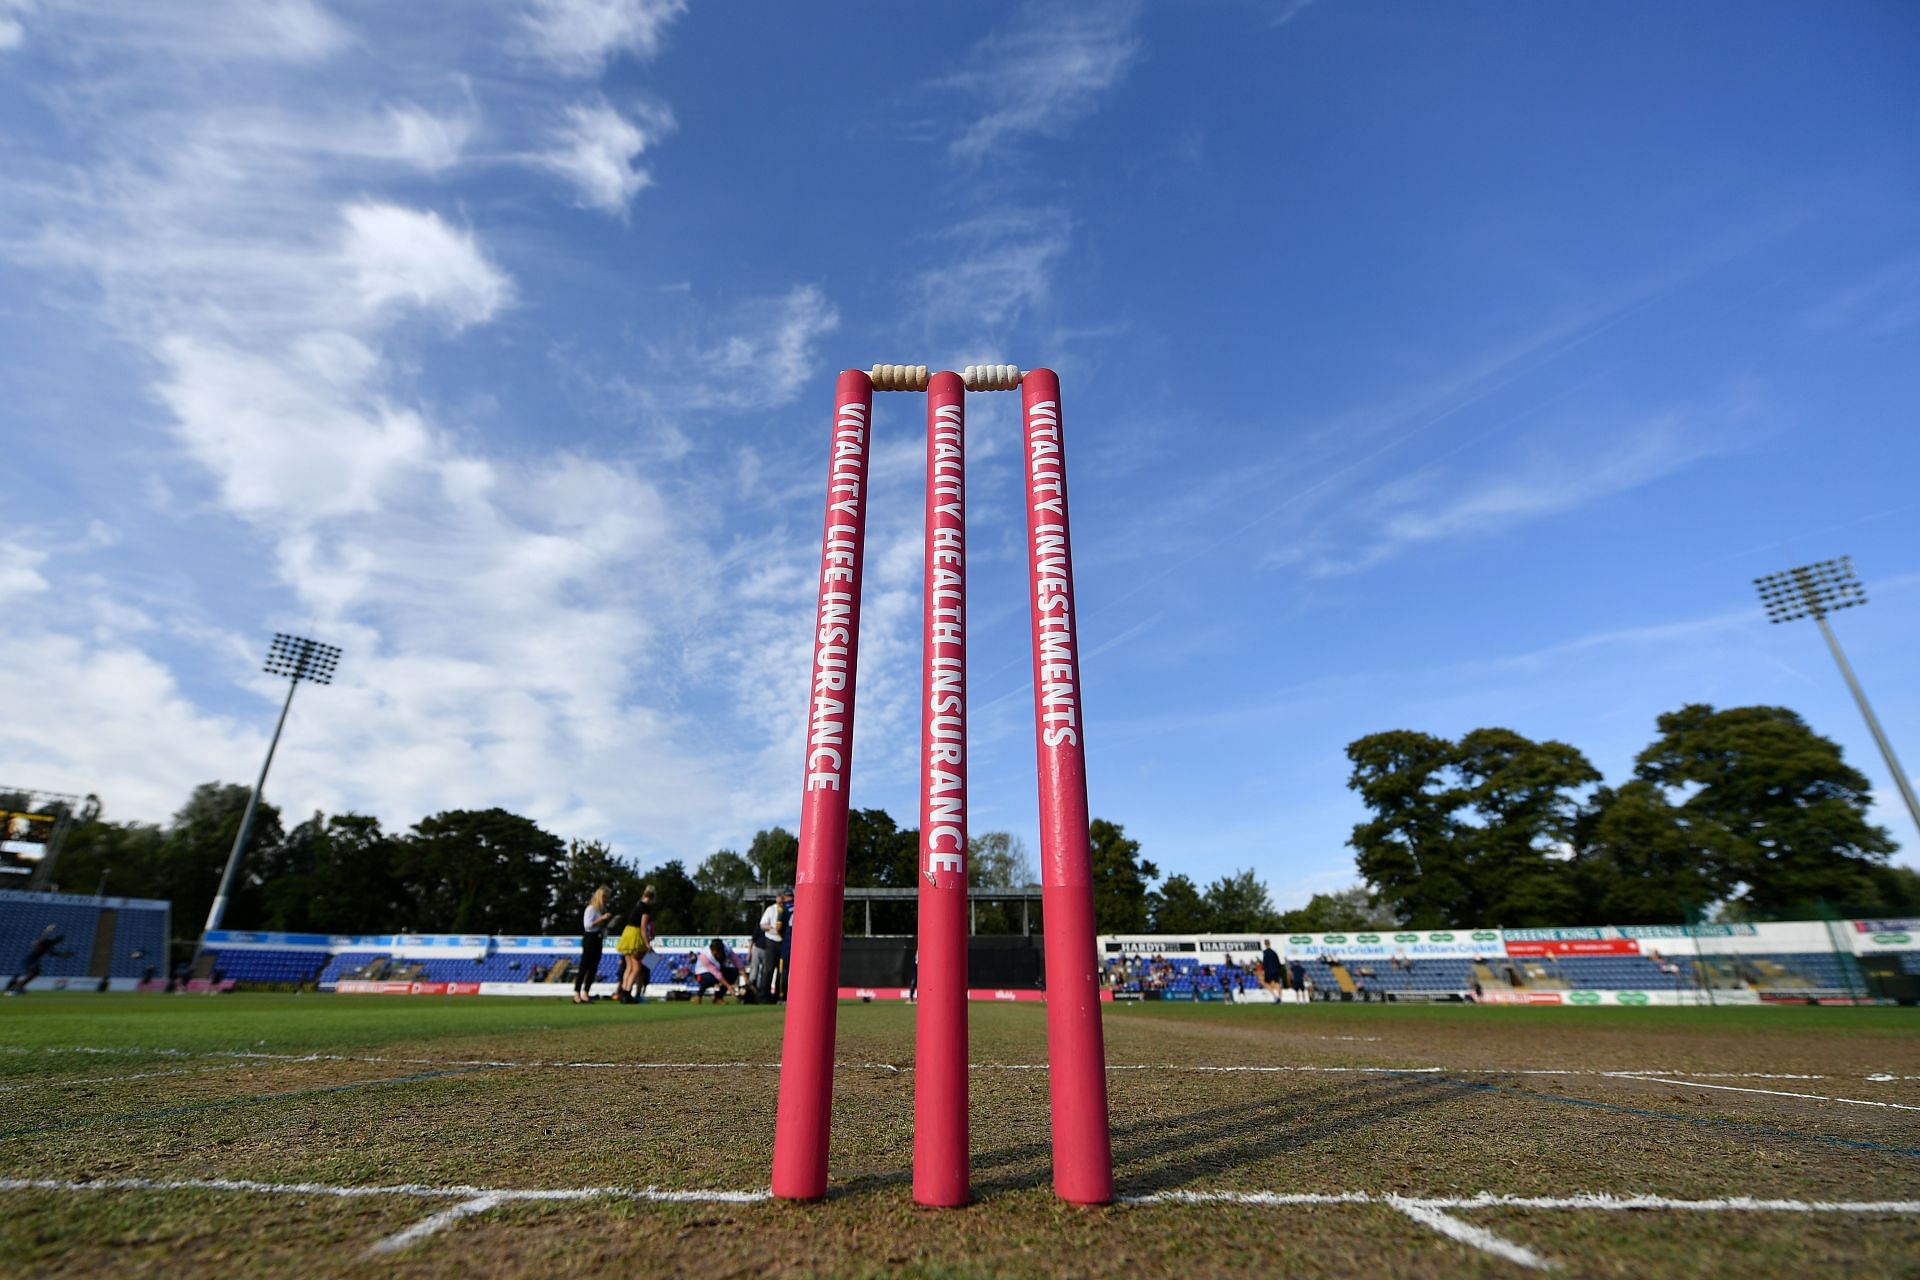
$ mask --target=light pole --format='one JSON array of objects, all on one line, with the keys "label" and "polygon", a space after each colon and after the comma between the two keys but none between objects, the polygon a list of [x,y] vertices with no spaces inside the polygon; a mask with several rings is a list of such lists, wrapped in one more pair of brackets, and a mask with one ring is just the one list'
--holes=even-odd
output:
[{"label": "light pole", "polygon": [[319,684],[330,684],[340,653],[339,648],[300,637],[275,633],[264,669],[268,674],[283,675],[289,678],[289,688],[256,783],[251,793],[203,932],[212,932],[220,927],[255,816],[261,793],[298,683],[304,680]]},{"label": "light pole", "polygon": [[1844,556],[1754,579],[1772,624],[1814,617],[1879,749],[1916,827],[1920,830],[1920,802],[1827,621],[1827,613],[1867,603],[1864,589],[1856,577],[1850,558]]}]

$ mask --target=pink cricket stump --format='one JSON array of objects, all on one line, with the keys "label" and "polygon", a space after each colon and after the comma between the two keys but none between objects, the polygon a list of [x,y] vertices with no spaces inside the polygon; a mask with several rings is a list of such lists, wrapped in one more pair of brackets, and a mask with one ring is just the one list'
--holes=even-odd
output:
[{"label": "pink cricket stump", "polygon": [[1087,1204],[1108,1203],[1114,1196],[1090,858],[1090,827],[1085,772],[1083,711],[1077,647],[1059,382],[1053,370],[1027,371],[1021,384],[1026,459],[1029,556],[1039,792],[1046,987],[1055,1191],[1063,1200]]},{"label": "pink cricket stump", "polygon": [[826,1193],[851,765],[868,451],[873,385],[867,373],[848,369],[837,382],[814,645],[808,734],[793,917],[794,924],[771,1190],[782,1199],[819,1199]]},{"label": "pink cricket stump", "polygon": [[957,373],[935,373],[928,384],[921,753],[918,1007],[916,1011],[914,1201],[928,1206],[957,1207],[969,1201],[967,969],[969,927],[965,643],[966,601],[964,444],[965,384]]}]

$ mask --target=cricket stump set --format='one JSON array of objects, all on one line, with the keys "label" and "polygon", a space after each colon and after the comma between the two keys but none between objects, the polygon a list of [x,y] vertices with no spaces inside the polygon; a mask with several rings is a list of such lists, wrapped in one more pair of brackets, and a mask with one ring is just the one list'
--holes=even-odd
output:
[{"label": "cricket stump set", "polygon": [[826,1195],[862,571],[874,391],[926,391],[927,422],[919,882],[919,975],[916,1017],[914,1199],[925,1206],[959,1206],[969,1202],[967,977],[968,923],[965,636],[965,404],[967,391],[1021,391],[1028,539],[1054,1188],[1065,1201],[1098,1205],[1112,1200],[1111,1154],[1091,873],[1081,691],[1073,592],[1059,379],[1052,370],[988,364],[929,375],[926,366],[876,365],[871,372],[846,370],[837,381],[816,621],[794,911],[795,920],[772,1178],[774,1196],[809,1201]]}]

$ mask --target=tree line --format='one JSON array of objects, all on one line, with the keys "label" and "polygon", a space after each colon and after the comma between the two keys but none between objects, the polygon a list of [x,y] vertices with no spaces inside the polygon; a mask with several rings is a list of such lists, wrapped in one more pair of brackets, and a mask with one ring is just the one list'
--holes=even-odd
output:
[{"label": "tree line", "polygon": [[[598,840],[563,839],[528,818],[500,808],[443,811],[396,832],[363,813],[315,814],[289,828],[278,808],[262,798],[224,923],[242,930],[327,933],[567,933],[577,931],[584,902],[598,885],[609,885],[617,909],[636,900],[645,883],[657,887],[657,926],[664,933],[745,933],[759,917],[758,895],[794,883],[798,838],[779,825],[756,832],[744,850],[722,847],[690,866],[679,858],[641,869]],[[166,824],[88,819],[70,829],[53,872],[58,891],[169,900],[181,935],[196,931],[211,903],[248,799],[246,786],[206,782]],[[1091,825],[1098,925],[1106,932],[1247,930],[1277,925],[1265,887],[1249,869],[1202,887],[1180,874],[1153,888],[1159,872],[1119,824],[1097,818]],[[849,886],[912,889],[918,882],[918,830],[898,824],[883,808],[852,809],[846,838]],[[1038,892],[1032,859],[1018,836],[988,831],[970,840],[970,881],[975,887]],[[980,933],[1019,932],[1024,918],[1017,901],[979,903],[974,918]],[[875,933],[912,934],[916,905],[907,898],[872,905]],[[867,907],[850,902],[842,927],[857,934],[868,925]],[[1038,901],[1024,915],[1036,932],[1044,923]]]},{"label": "tree line", "polygon": [[1689,705],[1658,717],[1656,739],[1637,756],[1632,779],[1611,787],[1578,748],[1556,740],[1536,741],[1504,728],[1479,728],[1454,741],[1409,729],[1370,734],[1349,744],[1350,784],[1371,812],[1349,840],[1373,909],[1404,926],[1680,923],[1712,913],[1737,918],[1901,914],[1920,911],[1920,873],[1887,864],[1895,842],[1869,819],[1870,785],[1842,756],[1841,748],[1784,707]]}]

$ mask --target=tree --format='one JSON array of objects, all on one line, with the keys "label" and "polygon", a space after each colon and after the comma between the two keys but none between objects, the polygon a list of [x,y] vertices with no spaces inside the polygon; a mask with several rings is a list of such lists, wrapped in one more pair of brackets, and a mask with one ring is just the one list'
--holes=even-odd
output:
[{"label": "tree", "polygon": [[568,841],[567,852],[556,892],[547,912],[544,930],[550,933],[573,933],[581,928],[585,906],[597,888],[604,885],[609,889],[608,911],[624,913],[638,902],[644,879],[630,864],[618,858],[604,841],[576,839]]},{"label": "tree", "polygon": [[758,915],[749,906],[745,894],[759,885],[750,862],[735,851],[723,848],[704,859],[691,876],[696,891],[689,911],[695,932],[736,933],[750,927]]},{"label": "tree", "polygon": [[760,886],[766,888],[791,887],[796,875],[798,852],[798,838],[781,826],[756,832],[745,856]]},{"label": "tree", "polygon": [[997,888],[1026,888],[1037,884],[1032,860],[1023,842],[1010,832],[985,832],[969,839],[969,882],[971,886]]},{"label": "tree", "polygon": [[413,929],[462,933],[536,933],[541,929],[563,871],[564,848],[560,840],[528,819],[497,807],[484,810],[450,810],[421,820],[401,842],[397,862],[411,900]]},{"label": "tree", "polygon": [[1472,904],[1458,920],[1516,926],[1547,925],[1570,919],[1579,907],[1574,881],[1567,865],[1577,810],[1574,790],[1599,782],[1601,775],[1576,748],[1554,740],[1536,742],[1508,729],[1482,728],[1465,735],[1453,751],[1452,766],[1460,781],[1461,805],[1480,819],[1478,826],[1457,826],[1456,837],[1464,842]]},{"label": "tree", "polygon": [[1719,874],[1744,887],[1740,898],[1756,914],[1777,916],[1807,910],[1818,901],[1840,906],[1879,901],[1886,887],[1885,860],[1895,846],[1885,830],[1868,822],[1871,788],[1865,776],[1844,761],[1839,744],[1812,731],[1796,713],[1781,707],[1751,706],[1717,711],[1708,704],[1692,704],[1658,717],[1659,738],[1637,757],[1637,776],[1667,793],[1686,822],[1712,834],[1703,843],[1724,861]]},{"label": "tree", "polygon": [[[1002,831],[981,833],[970,837],[968,844],[968,879],[971,888],[1022,890],[1034,888],[1037,882],[1031,859],[1023,843],[1016,835]],[[1017,933],[1022,919],[1030,924],[1035,921],[1031,910],[1024,916],[1008,903],[988,902],[973,906],[973,928],[978,935]]]},{"label": "tree", "polygon": [[[172,901],[175,919],[198,924],[211,907],[252,789],[236,784],[206,783],[196,787],[186,803],[174,816],[160,850],[156,895]],[[260,889],[262,878],[255,861],[263,851],[278,845],[283,835],[279,811],[263,799],[258,806],[224,921],[231,926],[258,927],[265,910]]]},{"label": "tree", "polygon": [[1148,927],[1148,916],[1146,900],[1148,882],[1159,877],[1155,865],[1139,857],[1140,842],[1126,838],[1121,825],[1097,818],[1090,825],[1092,875],[1097,929],[1107,933],[1140,933]]},{"label": "tree", "polygon": [[673,859],[649,871],[642,877],[643,884],[652,884],[657,892],[653,924],[657,932],[663,934],[689,934],[705,931],[704,922],[694,914],[699,891],[694,879],[687,873],[681,860]]},{"label": "tree", "polygon": [[1189,876],[1182,874],[1168,876],[1157,890],[1147,895],[1149,926],[1152,932],[1176,934],[1203,933],[1212,931],[1211,916],[1199,890]]},{"label": "tree", "polygon": [[54,889],[72,893],[102,892],[118,896],[160,898],[167,892],[161,853],[166,832],[158,825],[97,820],[76,825],[67,835],[56,867]]},{"label": "tree", "polygon": [[1569,919],[1581,923],[1687,923],[1691,911],[1703,910],[1733,891],[1725,832],[1714,823],[1702,824],[1670,802],[1658,786],[1637,778],[1616,789],[1601,788],[1576,824],[1574,873],[1579,908]]},{"label": "tree", "polygon": [[1267,888],[1257,877],[1252,868],[1210,882],[1203,896],[1204,911],[1209,932],[1258,932],[1271,929],[1278,924],[1278,915],[1273,909]]},{"label": "tree", "polygon": [[1348,782],[1376,816],[1355,826],[1351,840],[1360,874],[1400,920],[1413,927],[1437,927],[1458,921],[1460,912],[1474,901],[1465,847],[1456,839],[1464,796],[1448,784],[1447,773],[1454,760],[1454,745],[1445,739],[1414,731],[1400,730],[1369,735],[1351,742],[1346,751],[1354,766]]},{"label": "tree", "polygon": [[[918,885],[919,837],[917,828],[900,828],[884,809],[857,809],[848,814],[847,885],[863,887],[912,888]],[[876,933],[911,934],[917,927],[917,910],[912,901],[872,904],[871,913]],[[868,909],[866,904],[848,903],[843,916],[843,926],[848,933],[864,932]]]},{"label": "tree", "polygon": [[1319,893],[1311,896],[1306,906],[1282,913],[1276,924],[1276,931],[1299,932],[1342,932],[1373,928],[1391,928],[1397,923],[1390,913],[1381,908],[1364,885],[1355,885],[1335,893]]}]

